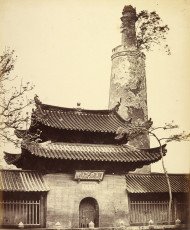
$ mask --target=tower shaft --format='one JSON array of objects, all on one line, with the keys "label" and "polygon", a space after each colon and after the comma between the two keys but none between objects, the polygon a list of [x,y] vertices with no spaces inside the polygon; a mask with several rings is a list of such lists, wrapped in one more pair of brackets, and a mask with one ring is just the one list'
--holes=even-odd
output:
[{"label": "tower shaft", "polygon": [[[135,24],[137,20],[136,11],[132,6],[125,6],[122,13],[124,15],[121,17],[122,25],[122,44],[113,49],[112,57],[112,64],[110,85],[110,89],[109,108],[112,109],[120,100],[121,102],[118,112],[124,119],[128,119],[132,118],[132,123],[141,123],[148,120],[147,97],[146,81],[145,62],[145,55],[137,49],[137,41],[135,28]],[[129,143],[137,147],[142,148],[149,148],[149,139],[148,135],[142,135],[137,138],[133,140]],[[150,166],[147,170],[143,170],[143,172],[150,171]]]}]

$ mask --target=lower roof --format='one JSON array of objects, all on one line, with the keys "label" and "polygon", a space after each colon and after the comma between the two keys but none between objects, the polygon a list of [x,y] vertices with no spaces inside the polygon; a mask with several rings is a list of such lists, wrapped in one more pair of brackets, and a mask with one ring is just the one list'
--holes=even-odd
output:
[{"label": "lower roof", "polygon": [[[94,161],[120,162],[146,162],[150,163],[158,161],[161,158],[160,153],[160,148],[144,149],[139,149],[129,145],[113,145],[87,144],[65,143],[59,143],[45,142],[43,143],[31,143],[24,146],[24,147],[31,155],[43,158],[56,159],[71,160]],[[5,153],[5,159],[9,164],[13,163],[23,157],[23,153],[19,155],[7,153]],[[164,149],[166,146],[161,147]]]},{"label": "lower roof", "polygon": [[[0,170],[0,191],[11,192],[46,192],[50,190],[43,179],[42,174],[36,171],[18,170]],[[146,174],[142,174],[130,173],[126,175],[126,187],[128,192],[134,194],[157,193],[168,193],[168,186],[166,178],[164,174],[156,173]],[[169,179],[171,184],[172,192],[175,193],[188,193],[190,189],[189,184],[190,186],[190,175],[186,174],[169,174]]]},{"label": "lower roof", "polygon": [[[126,175],[126,179],[127,191],[130,193],[161,193],[168,192],[168,186],[165,174],[158,173],[144,174],[136,174],[132,173]],[[169,174],[168,173],[171,186],[172,192],[180,193],[179,192],[185,193],[189,192],[190,188],[189,186],[190,184],[190,175],[186,174]]]},{"label": "lower roof", "polygon": [[39,172],[32,171],[14,170],[0,170],[0,191],[13,192],[44,192],[49,191],[49,189],[44,180],[42,176]]}]

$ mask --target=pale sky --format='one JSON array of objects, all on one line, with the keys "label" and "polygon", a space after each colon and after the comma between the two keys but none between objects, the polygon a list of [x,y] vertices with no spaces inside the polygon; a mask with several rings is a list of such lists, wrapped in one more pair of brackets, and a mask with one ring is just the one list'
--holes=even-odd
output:
[{"label": "pale sky", "polygon": [[[190,27],[189,23],[190,19],[190,1],[182,0],[136,0],[130,1],[114,0],[13,0],[0,0],[0,48],[1,54],[6,46],[15,50],[18,57],[15,68],[14,73],[23,78],[23,81],[29,81],[35,84],[34,94],[38,94],[43,103],[67,107],[75,107],[77,102],[81,102],[82,108],[99,109],[107,108],[109,95],[109,84],[111,72],[111,50],[116,46],[121,44],[120,21],[121,13],[124,5],[132,4],[138,11],[145,10],[151,11],[156,10],[165,23],[171,28],[168,37],[168,43],[171,48],[172,55],[168,56],[162,51],[157,50],[147,54],[147,59],[146,64],[149,117],[153,119],[155,126],[160,125],[173,120],[180,125],[180,130],[190,130],[190,105],[189,101],[190,95],[190,66],[189,62],[190,58]],[[168,144],[167,148],[168,152],[165,158],[166,166],[169,173],[188,173],[190,168],[190,142]],[[160,171],[162,167],[160,163],[152,164],[152,171]]]}]

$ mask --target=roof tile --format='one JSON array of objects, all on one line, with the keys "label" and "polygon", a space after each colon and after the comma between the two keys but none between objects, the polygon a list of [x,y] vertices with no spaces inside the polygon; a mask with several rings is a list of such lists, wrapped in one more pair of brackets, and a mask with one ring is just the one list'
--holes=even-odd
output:
[{"label": "roof tile", "polygon": [[36,104],[37,108],[33,113],[33,118],[44,125],[60,129],[73,130],[87,131],[96,132],[104,132],[115,133],[119,127],[128,128],[128,122],[121,118],[118,113],[114,110],[86,110],[82,109],[80,110],[72,108],[66,108],[43,104]]},{"label": "roof tile", "polygon": [[39,173],[34,171],[8,170],[0,170],[0,191],[7,191],[29,192],[37,192],[48,191],[49,189],[42,177],[43,176]]},{"label": "roof tile", "polygon": [[135,148],[129,145],[114,145],[86,144],[64,143],[59,143],[46,142],[42,143],[27,144],[27,148],[30,153],[37,156],[46,158],[72,160],[79,160],[102,161],[106,161],[129,162],[135,162],[142,161],[153,162],[160,159],[159,148],[155,148],[154,151],[148,149],[144,150]]},{"label": "roof tile", "polygon": [[[164,174],[157,174],[151,173],[153,174],[128,174],[126,175],[126,179],[127,189],[129,193],[153,193],[158,192],[156,193],[163,192],[168,192],[168,186],[166,178]],[[189,175],[179,174],[169,174],[170,183],[171,183],[172,192],[189,192]]]}]

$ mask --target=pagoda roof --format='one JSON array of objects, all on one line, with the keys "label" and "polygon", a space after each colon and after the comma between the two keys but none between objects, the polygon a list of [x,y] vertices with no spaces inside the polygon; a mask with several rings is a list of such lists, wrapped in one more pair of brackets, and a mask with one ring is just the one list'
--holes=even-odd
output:
[{"label": "pagoda roof", "polygon": [[15,170],[0,170],[0,191],[13,192],[42,192],[49,191],[49,187],[46,184],[41,174],[41,173],[33,171]]},{"label": "pagoda roof", "polygon": [[[144,174],[135,174],[131,173],[126,175],[126,179],[127,191],[130,193],[161,193],[168,192],[168,186],[165,174],[158,173]],[[175,193],[181,192],[185,193],[189,192],[190,179],[190,175],[184,174],[169,174],[168,173],[171,186],[172,193],[173,192],[177,192]]]},{"label": "pagoda roof", "polygon": [[47,126],[60,129],[73,130],[85,131],[96,132],[100,132],[115,133],[119,127],[128,128],[129,121],[124,120],[117,112],[118,106],[111,110],[89,110],[78,108],[69,108],[61,107],[45,104],[40,101],[37,96],[35,98],[36,108],[33,112],[32,116],[37,122]]},{"label": "pagoda roof", "polygon": [[[129,145],[113,145],[87,144],[65,143],[61,143],[59,142],[55,143],[47,142],[42,143],[31,143],[23,146],[27,149],[30,154],[39,157],[43,158],[56,159],[71,160],[94,161],[120,162],[144,162],[147,164],[158,161],[161,157],[160,155],[159,148],[145,149],[139,149]],[[19,161],[23,154],[11,154],[5,152],[5,158],[6,162],[10,164]],[[165,145],[162,146],[165,153]]]}]

